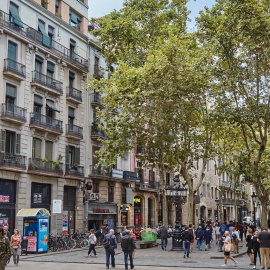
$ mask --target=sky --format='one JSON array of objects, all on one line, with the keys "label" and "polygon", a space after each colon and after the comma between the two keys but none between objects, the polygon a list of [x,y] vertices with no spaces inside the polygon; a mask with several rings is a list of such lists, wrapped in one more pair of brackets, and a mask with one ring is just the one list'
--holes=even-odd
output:
[{"label": "sky", "polygon": [[[122,8],[123,0],[88,0],[89,8],[89,18],[96,17],[94,18],[100,17],[109,13],[115,9],[118,10]],[[187,26],[189,30],[192,30],[195,26],[195,17],[198,16],[199,11],[204,9],[204,5],[205,6],[211,7],[215,2],[215,0],[190,0],[188,4],[188,9],[192,12],[189,16],[192,21],[191,22],[187,22]]]}]

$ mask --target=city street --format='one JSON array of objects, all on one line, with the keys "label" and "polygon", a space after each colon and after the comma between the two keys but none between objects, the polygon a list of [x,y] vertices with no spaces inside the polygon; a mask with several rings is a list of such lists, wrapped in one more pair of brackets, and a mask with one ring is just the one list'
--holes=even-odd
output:
[{"label": "city street", "polygon": [[[203,251],[199,252],[195,247],[195,251],[190,255],[191,259],[183,258],[183,252],[170,251],[171,247],[171,238],[167,250],[168,251],[162,251],[160,246],[147,249],[138,249],[135,256],[134,264],[136,269],[178,269],[180,268],[186,270],[194,268],[201,269],[220,269],[222,264],[224,263],[222,252],[217,252],[217,247],[214,242],[210,251]],[[105,253],[103,247],[97,247],[97,258],[83,258],[88,253],[86,248],[54,253],[50,252],[45,254],[30,254],[26,256],[24,254],[21,258],[20,269],[31,269],[38,268],[39,270],[48,269],[52,270],[57,269],[57,270],[66,269],[89,269],[90,264],[95,269],[105,269]],[[249,258],[245,255],[246,247],[241,247],[240,252],[236,259],[238,263],[237,269],[252,269],[252,266],[249,266]],[[116,268],[120,269],[124,269],[123,254],[118,246],[116,257]],[[235,268],[233,261],[228,261],[228,268]],[[11,261],[9,268],[14,266]]]}]

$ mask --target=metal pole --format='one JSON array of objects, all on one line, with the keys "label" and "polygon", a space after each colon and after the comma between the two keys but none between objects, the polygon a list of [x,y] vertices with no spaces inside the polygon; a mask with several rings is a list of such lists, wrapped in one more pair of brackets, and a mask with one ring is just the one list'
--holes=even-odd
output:
[{"label": "metal pole", "polygon": [[256,222],[255,209],[255,202],[253,202],[253,211],[254,223]]}]

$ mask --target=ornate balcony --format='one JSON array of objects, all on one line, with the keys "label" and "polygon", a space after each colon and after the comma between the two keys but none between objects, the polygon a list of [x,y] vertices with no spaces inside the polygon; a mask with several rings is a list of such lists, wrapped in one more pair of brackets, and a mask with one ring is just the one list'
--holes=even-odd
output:
[{"label": "ornate balcony", "polygon": [[79,139],[79,140],[83,139],[83,128],[75,125],[69,124],[67,124],[66,127],[66,137],[68,138],[75,139]]},{"label": "ornate balcony", "polygon": [[103,78],[104,73],[104,69],[98,65],[94,65],[94,75],[93,73],[94,78],[99,79]]},{"label": "ornate balcony", "polygon": [[124,171],[123,174],[123,179],[127,180],[134,181],[137,179],[137,174],[136,172],[128,171]]},{"label": "ornate balcony", "polygon": [[92,127],[91,130],[91,139],[106,139],[107,137],[105,131],[101,130],[99,130],[95,128]]},{"label": "ornate balcony", "polygon": [[20,81],[25,80],[26,76],[26,66],[22,64],[11,59],[8,58],[4,60],[4,69],[3,74],[7,76],[11,77]]},{"label": "ornate balcony", "polygon": [[31,85],[33,85],[44,89],[50,92],[51,93],[58,95],[62,95],[63,93],[63,87],[62,82],[58,81],[53,78],[46,75],[37,71],[33,71],[32,74],[32,81]]},{"label": "ornate balcony", "polygon": [[69,100],[79,104],[80,103],[82,103],[82,91],[79,90],[69,86],[68,88],[67,86],[67,91],[66,96],[68,101]]},{"label": "ornate balcony", "polygon": [[26,169],[26,158],[25,156],[9,153],[0,153],[0,165],[1,169],[5,169],[4,168],[11,170],[18,171],[16,170]]},{"label": "ornate balcony", "polygon": [[44,159],[30,158],[29,161],[28,171],[35,171],[41,173],[39,174],[44,174],[44,172],[48,173],[59,174],[63,174],[63,164],[59,163],[55,164],[55,162],[51,161],[45,161]]},{"label": "ornate balcony", "polygon": [[135,190],[142,191],[148,191],[157,192],[160,186],[160,183],[158,182],[154,182],[150,181],[149,183],[143,182],[145,181],[139,181],[141,182],[136,182],[135,186]]},{"label": "ornate balcony", "polygon": [[111,169],[107,169],[103,166],[98,166],[98,168],[95,168],[95,165],[90,165],[90,176],[103,176],[112,177],[112,171]]},{"label": "ornate balcony", "polygon": [[75,165],[70,164],[66,164],[66,169],[65,174],[68,175],[76,176],[80,177],[84,177],[84,167],[79,165],[73,164]]},{"label": "ornate balcony", "polygon": [[62,121],[55,119],[52,118],[48,116],[35,113],[31,113],[30,116],[30,126],[31,128],[35,128],[40,130],[58,134],[60,134],[63,132],[62,125]]},{"label": "ornate balcony", "polygon": [[1,104],[1,119],[7,121],[16,123],[21,124],[25,123],[27,119],[26,118],[26,109],[16,106],[12,104]]},{"label": "ornate balcony", "polygon": [[11,16],[3,11],[1,9],[0,12],[0,25],[4,26],[6,29],[12,32],[16,31],[18,36],[19,35],[24,38],[28,38],[35,42],[39,43],[40,45],[44,46],[44,49],[49,52],[58,54],[61,57],[65,57],[65,60],[70,61],[81,69],[88,71],[88,60],[82,57],[78,54],[72,51],[54,40],[51,40],[51,43],[49,45],[45,42],[44,42],[42,33],[35,29],[21,22],[20,21],[20,25],[16,25],[13,21]]},{"label": "ornate balcony", "polygon": [[98,107],[103,108],[103,99],[99,93],[93,93],[91,96],[91,105],[94,107]]}]

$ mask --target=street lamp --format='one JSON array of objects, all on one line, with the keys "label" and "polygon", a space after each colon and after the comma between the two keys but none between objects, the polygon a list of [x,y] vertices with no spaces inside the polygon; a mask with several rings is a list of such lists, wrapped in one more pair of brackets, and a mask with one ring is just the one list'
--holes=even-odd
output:
[{"label": "street lamp", "polygon": [[217,215],[216,222],[220,221],[219,220],[219,210],[218,212],[219,204],[219,199],[220,198],[216,197],[215,201],[217,205]]},{"label": "street lamp", "polygon": [[253,194],[251,195],[253,206],[253,216],[254,222],[256,222],[255,209],[255,205],[257,196],[253,190]]},{"label": "street lamp", "polygon": [[183,249],[182,232],[182,228],[180,228],[179,208],[181,208],[181,204],[185,204],[187,197],[187,188],[184,188],[186,187],[180,185],[180,181],[179,178],[175,178],[174,181],[174,185],[172,186],[167,186],[166,189],[169,192],[168,196],[172,197],[174,201],[176,212],[176,222],[175,229],[174,233],[172,237],[172,251],[182,251]]}]

